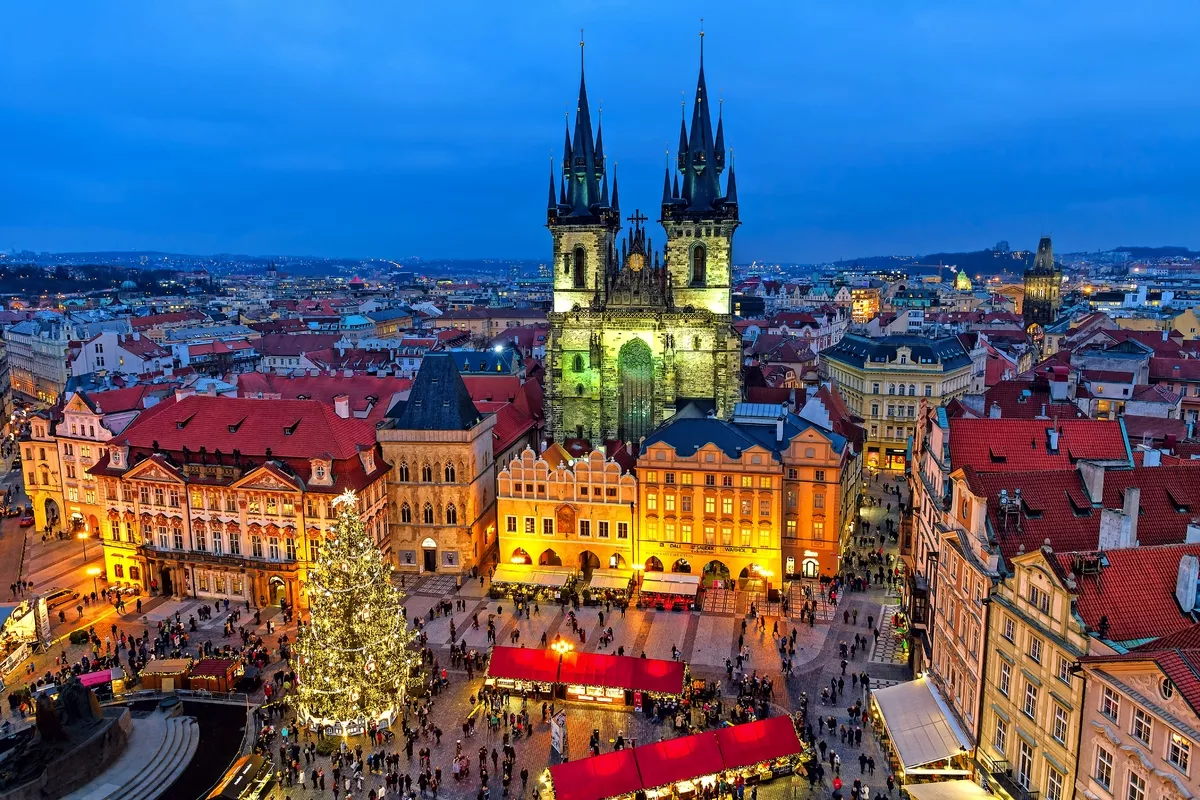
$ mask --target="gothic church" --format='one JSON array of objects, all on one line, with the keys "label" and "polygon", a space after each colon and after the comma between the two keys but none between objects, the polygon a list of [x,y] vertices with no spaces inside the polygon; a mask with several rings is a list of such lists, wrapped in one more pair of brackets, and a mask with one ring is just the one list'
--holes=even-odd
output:
[{"label": "gothic church", "polygon": [[587,438],[597,445],[612,440],[636,444],[666,419],[689,404],[727,418],[741,397],[741,344],[731,325],[732,236],[740,223],[733,164],[722,191],[721,176],[726,168],[723,123],[719,117],[714,138],[702,53],[690,129],[682,119],[675,177],[666,170],[660,216],[666,239],[663,253],[656,252],[642,224],[648,220],[638,211],[628,218],[630,233],[617,245],[622,226],[615,169],[611,193],[601,130],[593,131],[582,69],[574,133],[568,127],[558,186],[552,168],[546,222],[553,239],[554,287],[547,358],[548,409],[553,439]]}]

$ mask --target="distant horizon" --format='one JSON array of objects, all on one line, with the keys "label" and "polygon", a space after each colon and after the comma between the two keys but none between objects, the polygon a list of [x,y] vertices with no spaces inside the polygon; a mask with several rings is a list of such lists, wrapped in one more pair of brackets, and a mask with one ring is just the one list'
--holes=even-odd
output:
[{"label": "distant horizon", "polygon": [[721,99],[730,163],[736,163],[742,224],[734,242],[738,262],[826,264],[865,253],[967,252],[1002,239],[1030,248],[1048,230],[1065,252],[1094,252],[1108,241],[1200,241],[1200,94],[1178,90],[1180,76],[1200,74],[1200,5],[1179,0],[1156,2],[1154,14],[1128,2],[971,4],[933,0],[912,7],[763,0],[753,5],[604,2],[567,7],[550,0],[530,0],[517,9],[471,0],[454,8],[366,1],[348,15],[343,4],[323,0],[101,5],[68,0],[63,5],[18,4],[6,9],[12,36],[0,55],[6,86],[0,98],[1,247],[40,252],[305,253],[324,258],[353,258],[344,253],[439,252],[447,259],[516,258],[550,250],[544,225],[548,172],[560,166],[565,111],[573,113],[580,80],[580,28],[584,29],[587,83],[596,127],[603,121],[605,153],[619,176],[623,218],[638,208],[655,218],[678,138],[680,105],[696,87],[702,16],[706,78],[712,97]]}]

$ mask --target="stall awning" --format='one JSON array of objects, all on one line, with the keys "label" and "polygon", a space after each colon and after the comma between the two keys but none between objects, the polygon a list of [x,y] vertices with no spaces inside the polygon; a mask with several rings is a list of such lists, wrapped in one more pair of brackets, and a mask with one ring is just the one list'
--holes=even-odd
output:
[{"label": "stall awning", "polygon": [[762,762],[800,753],[803,748],[791,719],[786,716],[778,716],[750,723],[723,728],[715,732],[725,768],[734,769],[750,766]]},{"label": "stall awning", "polygon": [[589,582],[590,588],[598,590],[612,589],[617,590],[624,590],[628,588],[632,575],[631,570],[611,569],[594,569]]},{"label": "stall awning", "polygon": [[491,579],[492,583],[511,583],[531,585],[553,588],[560,588],[565,585],[572,573],[572,569],[518,564],[502,564],[497,567]]},{"label": "stall awning", "polygon": [[91,688],[109,682],[113,679],[113,673],[112,669],[106,669],[82,674],[79,676],[81,684],[85,687]]},{"label": "stall awning", "polygon": [[633,749],[626,749],[557,765],[550,768],[551,779],[556,800],[598,800],[619,795],[635,793],[642,787]]},{"label": "stall awning", "polygon": [[668,594],[684,596],[695,596],[699,588],[698,582],[691,582],[669,581],[655,577],[644,579],[641,588],[642,593],[649,593]]},{"label": "stall awning", "polygon": [[191,663],[191,659],[182,658],[184,659],[167,659],[153,660],[149,661],[141,671],[142,675],[171,675],[183,673],[187,671]]},{"label": "stall awning", "polygon": [[873,699],[879,710],[897,755],[905,770],[945,760],[962,753],[972,747],[972,743],[953,718],[927,677],[874,691]]},{"label": "stall awning", "polygon": [[494,678],[531,681],[541,683],[553,683],[557,680],[559,661],[559,655],[547,649],[540,649],[497,646],[493,648],[487,671],[488,676]]},{"label": "stall awning", "polygon": [[715,733],[706,732],[635,748],[634,752],[644,787],[648,789],[660,787],[720,771],[722,764],[721,754]]},{"label": "stall awning", "polygon": [[583,652],[570,652],[564,656],[558,680],[563,684],[619,688],[677,695],[682,694],[684,682],[684,664],[680,662],[658,659],[648,659]]},{"label": "stall awning", "polygon": [[985,800],[993,800],[993,796],[973,781],[969,780],[953,780],[929,783],[914,783],[905,784],[904,789],[913,800]]},{"label": "stall awning", "polygon": [[192,667],[191,677],[204,677],[208,676],[223,677],[232,675],[240,662],[232,659],[207,658],[199,661]]}]

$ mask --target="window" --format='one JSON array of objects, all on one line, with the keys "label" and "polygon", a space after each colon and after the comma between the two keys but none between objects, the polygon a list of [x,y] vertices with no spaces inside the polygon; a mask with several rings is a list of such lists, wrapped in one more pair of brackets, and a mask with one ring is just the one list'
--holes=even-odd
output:
[{"label": "window", "polygon": [[1036,586],[1032,585],[1029,586],[1028,601],[1043,613],[1049,613],[1049,595]]},{"label": "window", "polygon": [[[703,477],[705,486],[715,486],[716,484],[715,475],[711,474],[705,474]],[[692,482],[692,477],[691,473],[682,473],[681,478],[681,482],[685,485],[690,485]]]},{"label": "window", "polygon": [[769,517],[771,514],[771,500],[764,498],[759,500],[759,517]]},{"label": "window", "polygon": [[1011,665],[1001,659],[999,669],[999,674],[998,687],[1000,692],[1005,696],[1009,696],[1011,687],[1011,679],[1012,669]]},{"label": "window", "polygon": [[1113,690],[1106,686],[1102,690],[1099,711],[1105,716],[1114,721],[1118,720],[1120,699]]},{"label": "window", "polygon": [[1005,617],[1003,623],[1003,637],[1010,642],[1014,642],[1015,638],[1015,621],[1009,617]]},{"label": "window", "polygon": [[[664,526],[664,541],[673,542],[675,541],[675,536],[676,530],[675,523],[667,522]],[[689,530],[690,532],[690,525]]]},{"label": "window", "polygon": [[1070,683],[1070,662],[1065,658],[1059,655],[1058,660],[1057,678],[1061,681],[1068,684]]},{"label": "window", "polygon": [[1130,771],[1128,782],[1127,800],[1145,800],[1146,783],[1145,779],[1138,775],[1136,772]]},{"label": "window", "polygon": [[114,541],[120,541],[120,521],[114,520],[110,522],[111,539]]},{"label": "window", "polygon": [[666,472],[668,473],[664,473],[664,482],[667,484],[675,484],[675,473],[671,472]]},{"label": "window", "polygon": [[646,503],[647,509],[652,511],[657,510],[657,493],[653,492],[648,492],[646,496]]},{"label": "window", "polygon": [[1002,755],[1006,754],[1008,735],[1008,723],[1001,718],[997,716],[995,729],[992,743],[997,752]]},{"label": "window", "polygon": [[872,394],[880,394],[880,383],[876,382],[872,384]]},{"label": "window", "polygon": [[1188,772],[1190,760],[1190,741],[1178,733],[1172,732],[1170,737],[1167,760],[1185,774]]},{"label": "window", "polygon": [[278,513],[278,507],[277,500],[274,496],[266,498],[266,513],[269,514],[274,515]]},{"label": "window", "polygon": [[456,469],[453,463],[447,463],[444,468],[445,482],[450,483],[456,483]]},{"label": "window", "polygon": [[190,494],[190,507],[194,509],[203,509],[203,496],[201,492],[194,489]]},{"label": "window", "polygon": [[692,266],[691,273],[691,281],[692,285],[704,285],[706,282],[706,252],[705,247],[701,244],[696,244],[691,251]]},{"label": "window", "polygon": [[825,524],[823,520],[817,519],[812,522],[812,538],[817,541],[824,541],[824,532]]},{"label": "window", "polygon": [[573,284],[574,288],[586,288],[586,264],[587,258],[585,249],[581,246],[577,246],[574,250],[573,257],[566,257],[568,271],[573,267]]},{"label": "window", "polygon": [[798,495],[796,491],[792,489],[789,489],[786,494],[786,503],[788,508],[796,508],[798,501]]},{"label": "window", "polygon": [[207,550],[205,529],[199,528],[195,532],[195,542],[196,550],[203,552]]},{"label": "window", "polygon": [[231,555],[241,555],[240,538],[240,534],[235,531],[229,533],[229,551]]},{"label": "window", "polygon": [[704,544],[711,545],[715,545],[715,526],[711,525],[704,525]]},{"label": "window", "polygon": [[260,535],[252,534],[251,537],[251,553],[253,557],[262,558],[263,554],[262,539]]},{"label": "window", "polygon": [[434,511],[432,505],[428,503],[426,503],[423,508],[423,520],[424,524],[434,524]]},{"label": "window", "polygon": [[280,556],[279,539],[275,537],[270,537],[268,541],[268,555],[271,560],[279,560]]},{"label": "window", "polygon": [[235,513],[237,509],[237,503],[233,494],[227,494],[225,497],[225,509],[227,513]]},{"label": "window", "polygon": [[430,483],[433,480],[432,475],[432,467],[428,464],[424,464],[422,467],[421,478],[422,482]]},{"label": "window", "polygon": [[92,489],[85,489],[84,497],[87,504],[95,504],[95,491]]},{"label": "window", "polygon": [[581,537],[590,537],[591,533],[590,524],[590,520],[579,520],[578,525],[578,535]]},{"label": "window", "polygon": [[743,475],[741,478],[740,484],[742,488],[752,488],[753,482],[752,476],[747,475]]},{"label": "window", "polygon": [[597,525],[597,537],[600,538],[608,539],[610,535],[609,522],[604,520],[600,520]]},{"label": "window", "polygon": [[722,515],[733,515],[733,497],[724,497],[722,500]]},{"label": "window", "polygon": [[255,514],[261,513],[261,506],[260,499],[256,496],[251,496],[248,501],[248,513]]},{"label": "window", "polygon": [[657,471],[646,471],[644,481],[647,483],[655,483],[657,480]]},{"label": "window", "polygon": [[123,565],[117,564],[113,566],[114,577],[119,578],[123,578],[124,574]]},{"label": "window", "polygon": [[584,369],[584,361],[582,355],[576,354],[574,357],[573,365],[574,364],[573,368],[575,372],[582,372]]},{"label": "window", "polygon": [[797,529],[797,521],[793,519],[786,520],[785,536],[790,539],[796,539],[798,534]]},{"label": "window", "polygon": [[223,555],[223,549],[222,534],[220,530],[214,529],[212,533],[212,552],[216,555]]},{"label": "window", "polygon": [[727,547],[732,545],[732,534],[733,530],[731,526],[723,526],[721,530],[721,544]]},{"label": "window", "polygon": [[751,544],[751,540],[752,532],[750,527],[742,527],[740,531],[740,545],[743,547],[749,547]]},{"label": "window", "polygon": [[169,543],[167,529],[165,526],[157,526],[156,530],[158,546],[161,549],[165,550],[169,548]]},{"label": "window", "polygon": [[1152,718],[1142,709],[1135,706],[1132,716],[1131,735],[1146,744],[1150,744],[1152,729]]},{"label": "window", "polygon": [[1068,713],[1066,709],[1056,703],[1054,706],[1054,717],[1052,729],[1053,738],[1060,743],[1065,744],[1068,731]]},{"label": "window", "polygon": [[759,547],[770,547],[771,543],[771,539],[770,528],[760,528],[759,539]]},{"label": "window", "polygon": [[1031,636],[1029,644],[1029,650],[1028,654],[1031,659],[1037,663],[1041,663],[1042,657],[1043,643],[1041,639]]},{"label": "window", "polygon": [[1051,766],[1047,766],[1046,795],[1047,800],[1063,800],[1063,794],[1064,776]]},{"label": "window", "polygon": [[184,550],[184,541],[182,528],[173,528],[173,539],[174,549],[179,550]]},{"label": "window", "polygon": [[[664,495],[665,511],[670,512],[675,511],[676,505],[676,497],[673,493]],[[686,497],[687,502],[685,510],[690,511],[690,497]]]},{"label": "window", "polygon": [[711,514],[715,513],[715,497],[709,496],[704,498],[704,510],[706,514]]},{"label": "window", "polygon": [[402,462],[399,467],[398,476],[399,481],[404,482],[408,482],[410,479],[410,472],[407,463]]},{"label": "window", "polygon": [[1016,774],[1016,779],[1019,785],[1028,790],[1031,785],[1031,776],[1033,765],[1033,751],[1029,744],[1021,738],[1018,742],[1018,754]]},{"label": "window", "polygon": [[627,540],[629,537],[629,523],[625,522],[617,522],[617,538],[620,540]]},{"label": "window", "polygon": [[455,504],[449,504],[446,509],[446,524],[451,525],[457,525],[457,512]]},{"label": "window", "polygon": [[826,479],[826,475],[825,470],[819,469],[814,471],[814,480],[818,482],[824,482]]},{"label": "window", "polygon": [[164,490],[160,487],[154,487],[154,504],[160,506],[164,505]]},{"label": "window", "polygon": [[733,480],[731,475],[723,475],[721,483],[723,487],[731,488],[733,485]]},{"label": "window", "polygon": [[552,518],[543,518],[542,523],[542,534],[546,536],[554,536],[554,522]]},{"label": "window", "polygon": [[[691,543],[693,536],[693,527],[691,523],[682,523],[680,531],[681,535],[681,543]],[[668,530],[670,527],[668,524]]]},{"label": "window", "polygon": [[1025,715],[1035,720],[1037,715],[1038,688],[1032,683],[1027,682],[1026,684],[1023,711]]},{"label": "window", "polygon": [[[406,502],[401,506],[400,513],[400,522],[407,524],[412,522],[412,511],[410,505]],[[514,522],[514,528],[509,532],[515,532],[515,518],[511,518]]]},{"label": "window", "polygon": [[1097,747],[1095,766],[1093,776],[1097,783],[1107,789],[1111,790],[1111,786],[1113,767],[1113,757],[1112,753],[1102,747]]}]

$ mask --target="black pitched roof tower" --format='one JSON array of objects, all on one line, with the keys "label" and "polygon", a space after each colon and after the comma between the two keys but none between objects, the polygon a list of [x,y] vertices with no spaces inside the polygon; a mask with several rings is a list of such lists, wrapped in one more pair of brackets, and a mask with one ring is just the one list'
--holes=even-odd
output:
[{"label": "black pitched roof tower", "polygon": [[1024,272],[1024,293],[1022,307],[1023,320],[1027,329],[1036,325],[1043,327],[1057,320],[1061,301],[1062,267],[1054,261],[1051,237],[1041,237],[1035,256],[1033,265]]},{"label": "black pitched roof tower", "polygon": [[484,417],[477,409],[462,379],[454,360],[449,353],[428,353],[423,359],[407,400],[396,404],[388,413],[388,417],[394,420],[393,427],[402,430],[450,430],[457,431],[470,430]]}]

